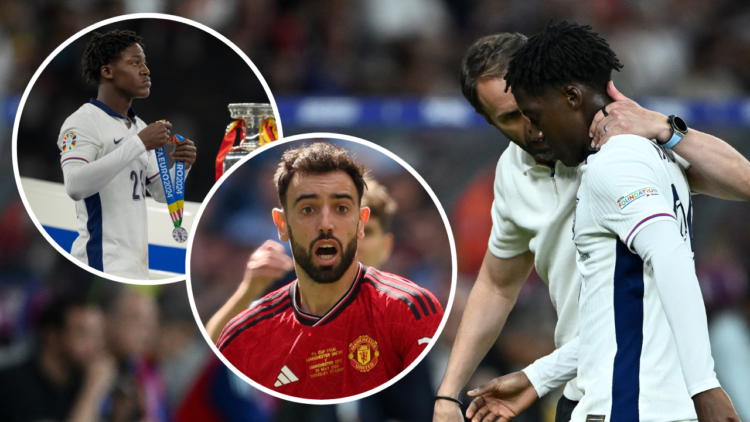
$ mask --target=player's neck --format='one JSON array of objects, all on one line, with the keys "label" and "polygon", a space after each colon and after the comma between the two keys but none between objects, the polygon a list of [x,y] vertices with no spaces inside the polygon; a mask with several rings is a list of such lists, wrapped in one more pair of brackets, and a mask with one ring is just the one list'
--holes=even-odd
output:
[{"label": "player's neck", "polygon": [[306,313],[317,316],[325,315],[348,291],[355,280],[359,267],[359,262],[355,259],[340,279],[331,283],[322,284],[314,281],[299,267],[296,268],[298,277],[299,305],[301,310]]},{"label": "player's neck", "polygon": [[596,114],[604,107],[614,102],[608,95],[595,94],[591,96],[591,101],[586,102],[586,106],[584,112],[585,121],[592,122]]},{"label": "player's neck", "polygon": [[97,100],[103,103],[122,116],[127,116],[127,113],[132,104],[132,98],[127,97],[116,91],[102,84],[99,87]]}]

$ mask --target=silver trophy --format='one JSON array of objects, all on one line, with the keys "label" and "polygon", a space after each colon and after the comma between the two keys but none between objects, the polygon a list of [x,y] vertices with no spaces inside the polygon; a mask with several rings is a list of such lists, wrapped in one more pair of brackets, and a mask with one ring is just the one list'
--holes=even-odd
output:
[{"label": "silver trophy", "polygon": [[231,117],[236,120],[228,126],[225,135],[236,128],[244,122],[244,129],[239,132],[245,134],[244,139],[241,139],[239,145],[233,146],[226,155],[223,162],[223,172],[225,172],[245,156],[249,154],[258,148],[277,139],[277,135],[275,121],[272,106],[266,103],[237,103],[228,105]]}]

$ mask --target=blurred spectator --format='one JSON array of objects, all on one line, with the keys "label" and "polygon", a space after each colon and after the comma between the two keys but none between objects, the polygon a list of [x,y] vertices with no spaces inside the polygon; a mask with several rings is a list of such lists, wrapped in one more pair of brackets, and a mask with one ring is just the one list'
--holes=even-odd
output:
[{"label": "blurred spectator", "polygon": [[106,323],[107,347],[117,361],[118,372],[113,391],[104,408],[105,419],[115,422],[129,422],[133,421],[164,422],[169,421],[166,399],[166,391],[163,380],[152,354],[157,334],[158,322],[158,311],[153,298],[140,291],[130,288],[122,288],[118,285],[114,288],[107,307]]},{"label": "blurred spectator", "polygon": [[735,307],[724,310],[715,316],[709,325],[709,332],[712,353],[715,361],[715,371],[722,386],[730,397],[741,420],[750,420],[750,384],[748,380],[750,376],[750,288],[746,288],[744,295]]},{"label": "blurred spectator", "polygon": [[113,358],[107,354],[104,348],[104,317],[99,308],[83,300],[62,298],[52,303],[42,315],[39,324],[39,340],[38,349],[27,361],[0,371],[0,420],[14,422],[43,420],[93,422],[99,420],[99,413],[116,376],[116,367]]}]

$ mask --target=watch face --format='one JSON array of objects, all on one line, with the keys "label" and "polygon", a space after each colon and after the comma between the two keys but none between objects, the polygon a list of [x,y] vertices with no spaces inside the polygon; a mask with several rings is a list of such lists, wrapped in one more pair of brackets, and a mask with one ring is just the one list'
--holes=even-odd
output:
[{"label": "watch face", "polygon": [[674,116],[672,120],[673,122],[674,127],[680,132],[685,133],[689,130],[686,124],[680,117]]}]

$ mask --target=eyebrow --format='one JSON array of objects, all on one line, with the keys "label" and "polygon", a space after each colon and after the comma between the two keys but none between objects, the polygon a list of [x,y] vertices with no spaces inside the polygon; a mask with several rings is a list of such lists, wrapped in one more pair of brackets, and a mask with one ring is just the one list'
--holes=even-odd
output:
[{"label": "eyebrow", "polygon": [[[301,201],[307,199],[315,199],[319,197],[317,194],[301,194],[295,199],[294,206]],[[332,198],[337,199],[349,199],[353,203],[355,202],[352,196],[348,193],[336,193],[331,195]]]},{"label": "eyebrow", "polygon": [[311,199],[318,198],[318,195],[316,194],[300,194],[295,200],[294,205],[305,199]]},{"label": "eyebrow", "polygon": [[336,193],[338,194],[333,194],[332,197],[336,199],[348,199],[352,202],[354,202],[354,200],[352,196],[350,194],[346,193]]}]

